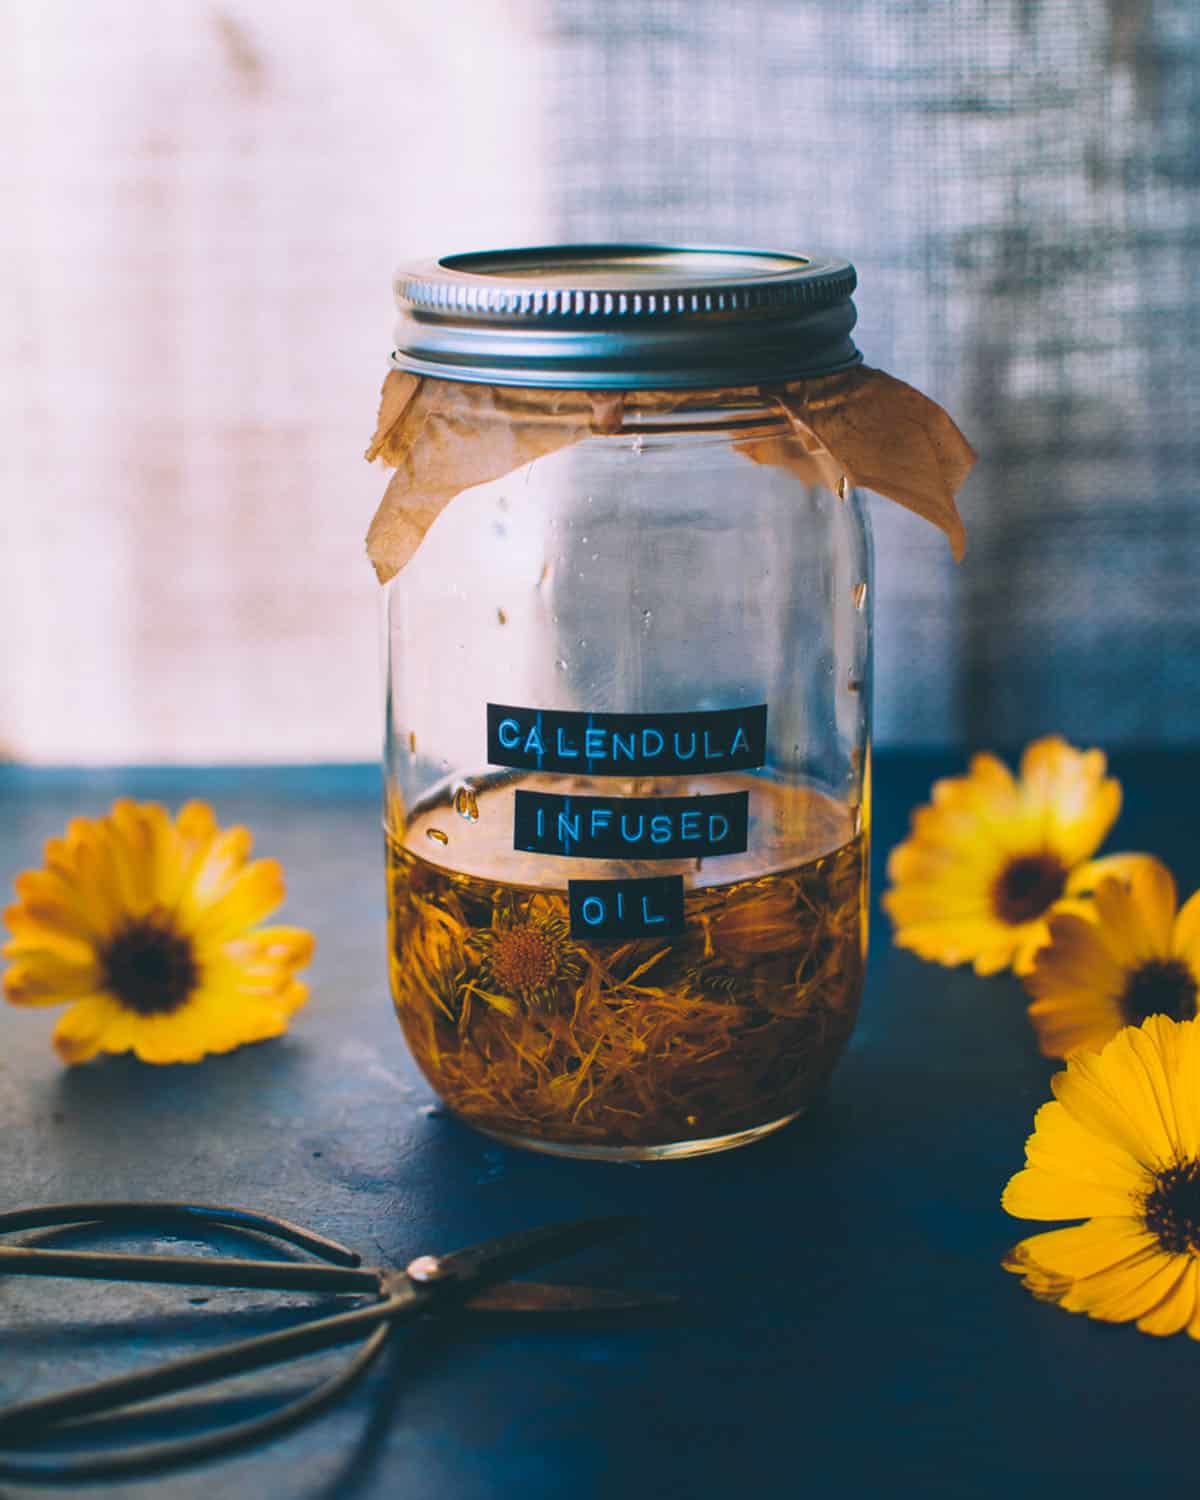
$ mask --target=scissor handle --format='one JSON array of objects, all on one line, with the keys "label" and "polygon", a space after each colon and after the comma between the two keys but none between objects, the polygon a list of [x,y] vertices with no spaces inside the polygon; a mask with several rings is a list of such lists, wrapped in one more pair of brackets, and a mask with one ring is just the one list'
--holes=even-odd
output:
[{"label": "scissor handle", "polygon": [[264,1234],[295,1245],[331,1263],[357,1267],[362,1259],[356,1252],[327,1237],[282,1218],[231,1206],[150,1200],[144,1201],[89,1202],[50,1205],[0,1212],[0,1234],[32,1229],[72,1225],[113,1225],[142,1224],[149,1220],[164,1222],[178,1221],[197,1226],[221,1226]]},{"label": "scissor handle", "polygon": [[279,1332],[262,1335],[132,1373],[30,1400],[0,1412],[0,1447],[16,1435],[23,1437],[62,1422],[96,1415],[351,1343],[383,1324],[418,1315],[439,1293],[404,1281],[388,1297],[374,1304],[314,1320]]},{"label": "scissor handle", "polygon": [[132,1254],[48,1249],[0,1244],[0,1276],[12,1274],[101,1280],[338,1293],[342,1292],[379,1293],[383,1273],[368,1268],[322,1265],[305,1262],[165,1254]]},{"label": "scissor handle", "polygon": [[[374,1324],[340,1325],[331,1335],[315,1322],[266,1339],[278,1341],[262,1350],[259,1340],[250,1340],[152,1370],[61,1393],[0,1411],[0,1448],[23,1443],[70,1416],[96,1415],[151,1396],[189,1388],[221,1377],[366,1337],[344,1367],[311,1390],[272,1412],[208,1434],[139,1446],[117,1453],[89,1454],[58,1460],[0,1454],[0,1479],[53,1483],[107,1479],[164,1471],[241,1449],[293,1428],[328,1406],[362,1375],[384,1347],[393,1325],[379,1319],[380,1303],[356,1311],[375,1315]],[[116,1227],[157,1222],[201,1229],[219,1226],[275,1237],[333,1263],[324,1267],[294,1262],[219,1260],[213,1257],[111,1255],[0,1246],[0,1268],[28,1273],[174,1281],[206,1281],[215,1266],[217,1284],[274,1283],[282,1276],[295,1289],[303,1278],[308,1289],[381,1291],[378,1273],[359,1269],[359,1254],[333,1240],[278,1217],[227,1206],[164,1201],[52,1204],[0,1213],[0,1233],[71,1225]]]},{"label": "scissor handle", "polygon": [[275,1410],[222,1429],[196,1436],[136,1446],[122,1451],[79,1455],[68,1459],[23,1459],[0,1454],[0,1479],[53,1484],[75,1481],[108,1480],[169,1471],[208,1459],[222,1457],[290,1431],[328,1407],[358,1380],[384,1348],[392,1329],[391,1323],[380,1324],[341,1369],[314,1388]]}]

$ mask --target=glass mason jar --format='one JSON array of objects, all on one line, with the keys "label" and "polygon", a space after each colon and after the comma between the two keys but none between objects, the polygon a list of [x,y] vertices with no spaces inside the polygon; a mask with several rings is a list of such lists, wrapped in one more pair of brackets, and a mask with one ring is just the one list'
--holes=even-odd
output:
[{"label": "glass mason jar", "polygon": [[[495,397],[449,428],[453,443],[500,455],[489,478],[456,493],[387,591],[387,838],[392,997],[409,1046],[433,1088],[465,1121],[506,1142],[570,1156],[639,1159],[700,1154],[748,1142],[796,1118],[823,1088],[853,1029],[863,981],[867,933],[872,555],[865,509],[851,488],[804,481],[806,447],[763,388],[853,366],[851,267],[768,254],[633,247],[564,248],[449,258],[398,277],[401,324],[395,366],[432,382],[489,386]],[[532,398],[552,425],[557,392],[624,393],[599,425],[525,463],[506,430]]]}]

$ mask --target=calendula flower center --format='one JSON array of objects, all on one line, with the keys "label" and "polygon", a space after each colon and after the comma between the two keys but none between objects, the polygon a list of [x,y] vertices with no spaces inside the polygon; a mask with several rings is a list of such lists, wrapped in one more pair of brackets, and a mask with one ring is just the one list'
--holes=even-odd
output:
[{"label": "calendula flower center", "polygon": [[1015,857],[1007,862],[994,883],[992,894],[993,908],[999,920],[1012,926],[1030,922],[1041,916],[1064,892],[1068,872],[1059,857],[1046,851],[1035,854]]},{"label": "calendula flower center", "polygon": [[125,1007],[143,1015],[165,1014],[177,1010],[188,998],[196,986],[198,975],[192,944],[188,938],[163,923],[142,919],[132,921],[118,932],[106,947],[102,955],[107,987]]},{"label": "calendula flower center", "polygon": [[1190,1251],[1200,1256],[1200,1159],[1191,1159],[1165,1168],[1156,1175],[1155,1184],[1145,1200],[1143,1214],[1147,1229],[1156,1235],[1163,1249],[1172,1255]]},{"label": "calendula flower center", "polygon": [[496,934],[491,956],[491,972],[493,981],[502,991],[519,993],[535,990],[553,981],[558,972],[560,953],[553,936],[542,928],[531,926],[520,926]]},{"label": "calendula flower center", "polygon": [[1151,1015],[1164,1014],[1177,1021],[1193,1019],[1197,1013],[1197,982],[1191,970],[1181,959],[1149,960],[1131,972],[1119,1003],[1126,1024],[1139,1025]]}]

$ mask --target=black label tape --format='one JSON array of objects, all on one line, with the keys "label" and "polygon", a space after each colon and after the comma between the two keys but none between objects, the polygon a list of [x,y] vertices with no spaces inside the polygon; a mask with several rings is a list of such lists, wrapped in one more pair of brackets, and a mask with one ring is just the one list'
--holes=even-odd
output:
[{"label": "black label tape", "polygon": [[517,789],[515,794],[514,848],[527,852],[568,857],[627,860],[658,860],[745,853],[748,839],[749,791],[681,797],[631,798],[544,793]]},{"label": "black label tape", "polygon": [[677,876],[601,880],[570,880],[568,884],[571,936],[594,940],[665,937],[680,934],[684,927],[683,898],[683,877]]},{"label": "black label tape", "polygon": [[604,776],[674,775],[749,770],[765,765],[767,705],[686,713],[616,714],[534,709],[487,704],[487,759],[490,764],[522,769]]}]

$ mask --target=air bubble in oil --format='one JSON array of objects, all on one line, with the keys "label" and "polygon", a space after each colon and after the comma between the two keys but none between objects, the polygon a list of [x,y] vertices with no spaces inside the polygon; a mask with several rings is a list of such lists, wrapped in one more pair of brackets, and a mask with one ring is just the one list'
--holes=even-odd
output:
[{"label": "air bubble in oil", "polygon": [[835,491],[838,499],[844,502],[847,498],[849,487],[847,477],[843,474],[838,480],[835,487]]},{"label": "air bubble in oil", "polygon": [[431,827],[426,830],[426,835],[429,840],[444,846],[449,844],[449,836],[439,828]]},{"label": "air bubble in oil", "polygon": [[866,602],[868,587],[866,581],[861,581],[855,585],[853,592],[853,602],[856,610],[863,611]]}]

